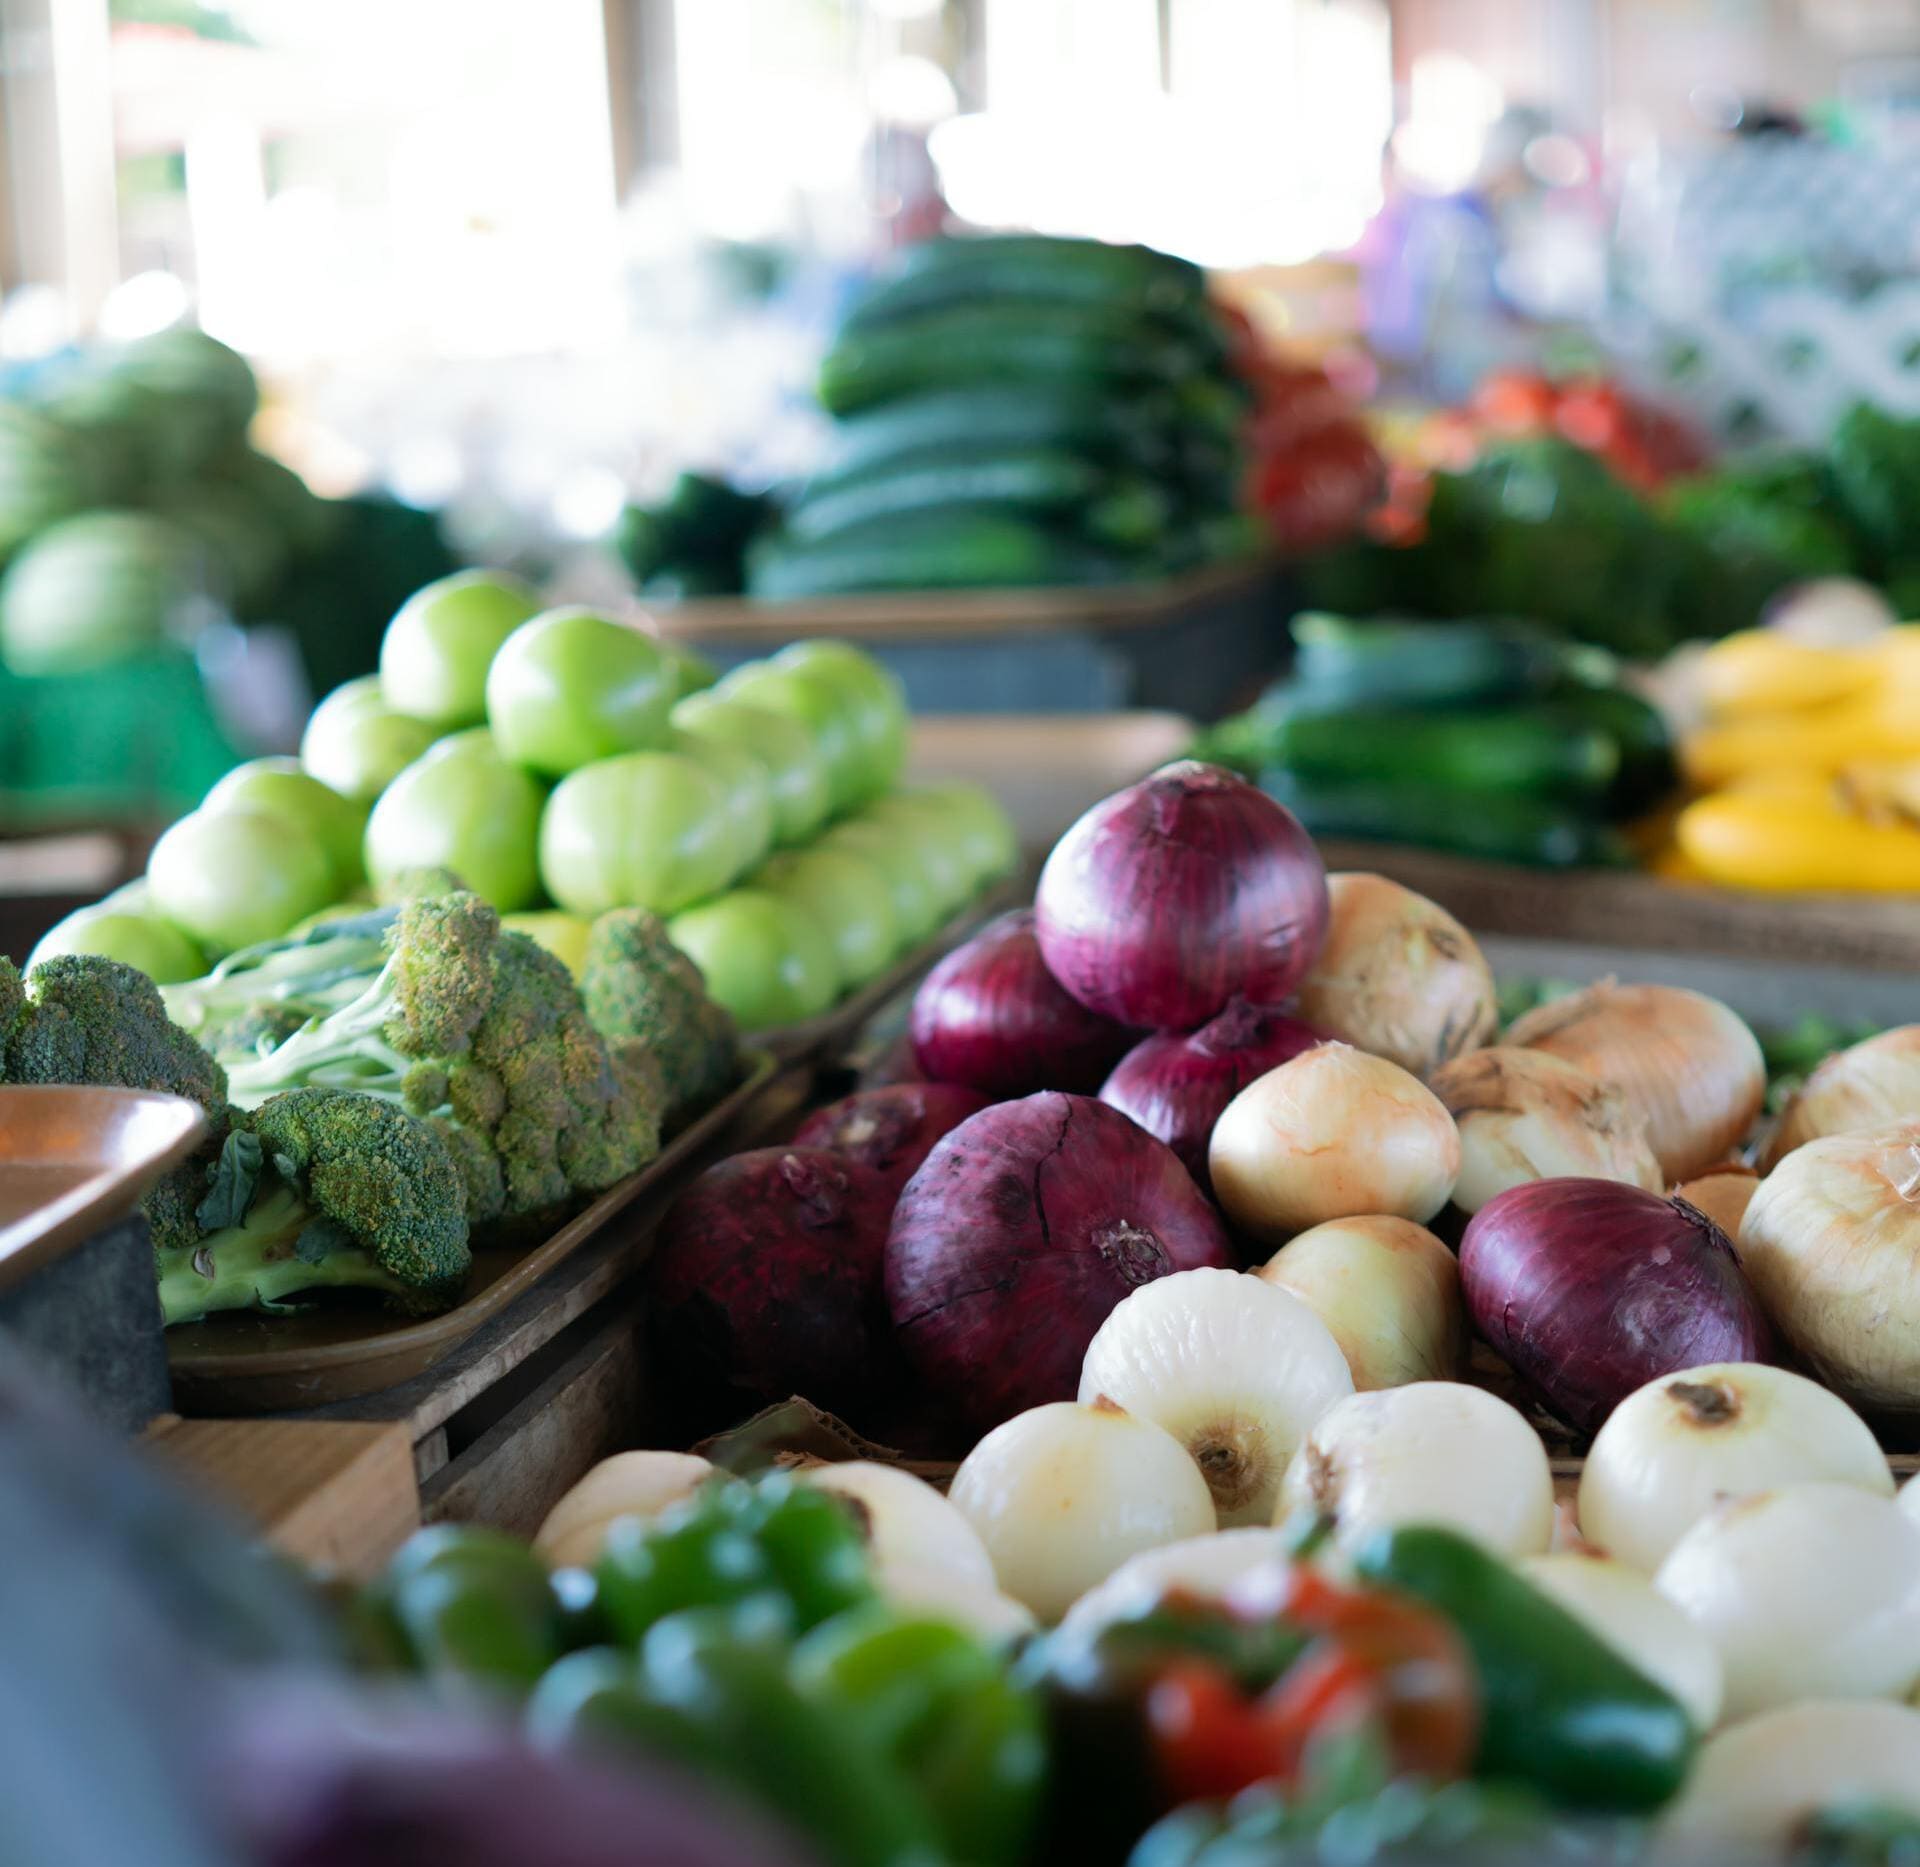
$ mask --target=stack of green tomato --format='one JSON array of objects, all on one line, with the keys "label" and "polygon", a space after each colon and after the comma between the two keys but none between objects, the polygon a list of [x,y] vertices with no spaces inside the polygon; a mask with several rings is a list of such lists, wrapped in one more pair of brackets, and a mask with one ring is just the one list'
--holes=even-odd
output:
[{"label": "stack of green tomato", "polygon": [[1016,859],[1013,830],[996,802],[973,786],[898,789],[908,719],[898,683],[872,657],[839,642],[800,642],[715,684],[710,668],[632,625],[582,608],[542,609],[532,589],[501,573],[466,571],[418,590],[391,621],[377,674],[341,686],[313,712],[298,758],[261,759],[235,769],[157,843],[144,881],[60,923],[35,952],[102,951],[169,983],[197,976],[226,953],[279,935],[346,900],[402,889],[417,871],[449,871],[570,963],[577,964],[592,916],[629,905],[657,912],[744,1030],[794,1023],[820,1013],[924,940]]}]

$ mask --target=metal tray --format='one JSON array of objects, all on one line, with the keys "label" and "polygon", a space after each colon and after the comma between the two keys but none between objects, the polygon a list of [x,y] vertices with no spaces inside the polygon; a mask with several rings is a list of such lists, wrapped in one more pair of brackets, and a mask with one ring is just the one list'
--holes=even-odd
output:
[{"label": "metal tray", "polygon": [[440,1361],[573,1255],[580,1247],[722,1134],[775,1076],[779,1064],[769,1052],[755,1048],[744,1057],[742,1077],[733,1090],[672,1139],[646,1168],[610,1189],[530,1250],[522,1242],[477,1243],[467,1296],[454,1310],[416,1322],[371,1306],[326,1302],[287,1316],[253,1311],[223,1313],[167,1332],[167,1348],[175,1396],[190,1410],[254,1412],[318,1406],[367,1394],[411,1378]]}]

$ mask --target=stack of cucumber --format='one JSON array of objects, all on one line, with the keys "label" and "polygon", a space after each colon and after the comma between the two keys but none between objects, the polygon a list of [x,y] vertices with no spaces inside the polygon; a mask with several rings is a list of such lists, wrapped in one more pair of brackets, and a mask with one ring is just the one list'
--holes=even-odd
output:
[{"label": "stack of cucumber", "polygon": [[760,597],[796,598],[865,590],[1018,586],[1117,581],[1154,576],[1254,549],[1258,531],[1239,509],[1248,390],[1231,365],[1227,338],[1197,266],[1145,248],[1027,234],[938,239],[913,248],[854,305],[820,368],[819,397],[838,425],[831,457],[751,557],[750,588]]},{"label": "stack of cucumber", "polygon": [[1209,730],[1194,754],[1255,776],[1317,835],[1422,845],[1491,860],[1554,868],[1616,864],[1632,859],[1620,825],[1649,811],[1673,790],[1677,774],[1668,730],[1658,711],[1621,681],[1618,665],[1606,651],[1574,645],[1523,624],[1501,621],[1358,621],[1316,612],[1295,618],[1296,670],[1249,711]]}]

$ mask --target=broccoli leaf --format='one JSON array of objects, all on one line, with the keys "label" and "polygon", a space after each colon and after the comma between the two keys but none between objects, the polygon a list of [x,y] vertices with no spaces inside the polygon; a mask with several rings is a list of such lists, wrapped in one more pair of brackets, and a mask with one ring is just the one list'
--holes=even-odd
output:
[{"label": "broccoli leaf", "polygon": [[293,1245],[294,1255],[307,1264],[320,1264],[335,1252],[352,1247],[356,1241],[346,1227],[331,1219],[321,1217],[313,1220],[300,1232]]},{"label": "broccoli leaf", "polygon": [[258,1136],[248,1130],[236,1129],[228,1133],[218,1159],[209,1174],[210,1190],[195,1212],[197,1221],[205,1233],[243,1224],[257,1194],[263,1163],[263,1150]]}]

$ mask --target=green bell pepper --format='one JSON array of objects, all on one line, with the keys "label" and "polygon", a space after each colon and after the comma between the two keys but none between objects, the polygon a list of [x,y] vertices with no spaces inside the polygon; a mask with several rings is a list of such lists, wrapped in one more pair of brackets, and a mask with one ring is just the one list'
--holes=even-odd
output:
[{"label": "green bell pepper", "polygon": [[568,1643],[567,1616],[545,1565],[529,1546],[499,1532],[448,1524],[419,1532],[400,1550],[363,1607],[366,1626],[387,1630],[419,1670],[432,1674],[483,1680],[502,1687],[528,1688],[561,1655]]},{"label": "green bell pepper", "polygon": [[1362,1545],[1354,1566],[1364,1579],[1415,1597],[1447,1616],[1465,1640],[1482,1680],[1483,1721],[1474,1774],[1527,1784],[1561,1807],[1627,1812],[1655,1809],[1680,1790],[1699,1742],[1690,1719],[1677,1700],[1622,1659],[1567,1612],[1469,1539],[1436,1526],[1385,1529]]}]

